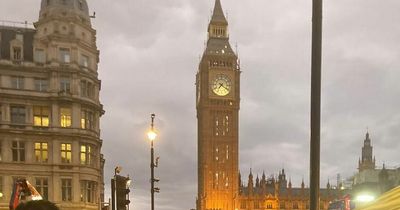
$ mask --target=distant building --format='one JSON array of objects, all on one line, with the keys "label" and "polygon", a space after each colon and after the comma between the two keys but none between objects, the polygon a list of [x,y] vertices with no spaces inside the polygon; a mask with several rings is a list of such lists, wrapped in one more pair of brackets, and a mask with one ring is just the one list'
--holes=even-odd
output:
[{"label": "distant building", "polygon": [[[264,173],[260,180],[257,176],[255,181],[252,173],[250,173],[247,185],[243,186],[239,172],[239,119],[240,97],[240,76],[241,72],[239,59],[229,43],[228,22],[225,17],[220,0],[216,0],[214,10],[208,28],[208,39],[206,48],[201,59],[196,77],[196,102],[198,125],[198,185],[197,210],[242,210],[265,209],[309,209],[309,189],[302,183],[301,188],[292,188],[292,183],[287,181],[285,173],[283,169],[277,178],[267,179]],[[321,189],[321,209],[327,209],[328,203],[339,195],[339,191],[331,189],[330,183],[326,189]]]},{"label": "distant building", "polygon": [[[245,186],[240,179],[239,207],[238,209],[246,210],[269,209],[277,209],[281,210],[292,209],[296,209],[305,210],[309,209],[309,197],[310,191],[307,187],[306,188],[303,180],[300,187],[293,187],[290,179],[288,182],[284,169],[282,169],[277,177],[271,176],[273,177],[266,178],[264,172],[260,180],[258,175],[254,183],[254,178],[251,171],[246,185]],[[327,209],[330,201],[342,196],[343,191],[332,188],[329,181],[325,189],[320,189],[320,209]]]},{"label": "distant building", "polygon": [[63,210],[79,210],[100,209],[103,199],[104,188],[103,175],[104,160],[101,151],[102,141],[100,137],[100,118],[104,113],[102,105],[99,100],[99,93],[101,85],[98,75],[99,52],[96,45],[96,31],[92,28],[89,10],[86,0],[42,0],[39,18],[34,24],[34,28],[0,26],[0,210],[7,210],[13,184],[17,178],[25,178],[32,183],[45,199],[55,203]]},{"label": "distant building", "polygon": [[383,163],[383,167],[378,169],[375,164],[375,156],[373,159],[373,151],[372,142],[370,138],[370,135],[367,131],[362,150],[362,155],[359,161],[359,172],[354,176],[353,181],[353,194],[356,195],[362,193],[366,193],[378,196],[392,189],[400,184],[400,168],[394,169],[388,169]]}]

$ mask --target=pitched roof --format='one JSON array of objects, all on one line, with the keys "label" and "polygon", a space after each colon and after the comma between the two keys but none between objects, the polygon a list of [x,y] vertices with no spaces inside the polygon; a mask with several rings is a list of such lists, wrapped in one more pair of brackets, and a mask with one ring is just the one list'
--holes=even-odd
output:
[{"label": "pitched roof", "polygon": [[212,17],[210,23],[217,23],[228,24],[228,23],[223,12],[223,11],[220,0],[216,0],[215,3],[215,5]]}]

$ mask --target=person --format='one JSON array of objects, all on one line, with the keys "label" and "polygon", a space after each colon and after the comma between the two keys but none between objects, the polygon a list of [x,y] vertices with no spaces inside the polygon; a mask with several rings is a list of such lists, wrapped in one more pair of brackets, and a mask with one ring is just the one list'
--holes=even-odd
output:
[{"label": "person", "polygon": [[16,210],[59,210],[59,208],[54,204],[48,201],[42,200],[39,200],[35,201],[31,201],[24,203],[19,204]]}]

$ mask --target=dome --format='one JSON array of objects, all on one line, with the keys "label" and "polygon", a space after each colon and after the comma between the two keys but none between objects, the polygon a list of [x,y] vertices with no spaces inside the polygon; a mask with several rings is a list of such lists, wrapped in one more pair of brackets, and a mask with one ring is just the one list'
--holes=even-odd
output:
[{"label": "dome", "polygon": [[88,5],[86,0],[42,0],[41,3],[40,18],[43,18],[43,16],[46,16],[49,11],[56,11],[58,12],[63,11],[78,15],[88,20],[89,20],[89,10]]}]

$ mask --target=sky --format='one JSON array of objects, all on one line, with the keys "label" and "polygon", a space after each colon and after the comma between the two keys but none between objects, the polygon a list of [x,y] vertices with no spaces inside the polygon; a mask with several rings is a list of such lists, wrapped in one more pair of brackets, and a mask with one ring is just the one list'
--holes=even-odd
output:
[{"label": "sky", "polygon": [[[133,181],[131,210],[149,209],[150,201],[150,146],[145,134],[150,124],[150,114],[154,112],[156,116],[155,125],[160,134],[155,144],[156,155],[161,157],[155,173],[160,180],[161,193],[156,195],[156,208],[162,210],[194,209],[197,190],[197,126],[195,103],[195,76],[207,36],[207,26],[215,0],[88,0],[91,13],[96,11],[96,18],[91,21],[97,32],[97,42],[100,53],[99,77],[102,81],[101,100],[106,112],[101,119],[101,135],[104,142],[102,150],[106,159],[106,189],[109,196],[109,183],[115,167],[119,165],[123,167],[122,175],[129,174]],[[367,127],[370,133],[378,167],[385,163],[389,168],[400,167],[398,151],[400,147],[400,85],[400,24],[400,0],[332,0],[324,1],[322,87],[321,156],[321,185],[325,186],[328,180],[335,186],[337,173],[343,178],[349,178],[356,172]],[[311,28],[311,0],[221,0],[229,22],[230,41],[233,48],[237,44],[241,67],[240,153],[240,170],[245,181],[251,167],[256,174],[276,175],[283,167],[295,186],[300,186],[303,177],[308,186],[310,128],[309,121],[310,108]],[[7,20],[35,22],[38,18],[41,0],[0,0],[0,20]]]}]

